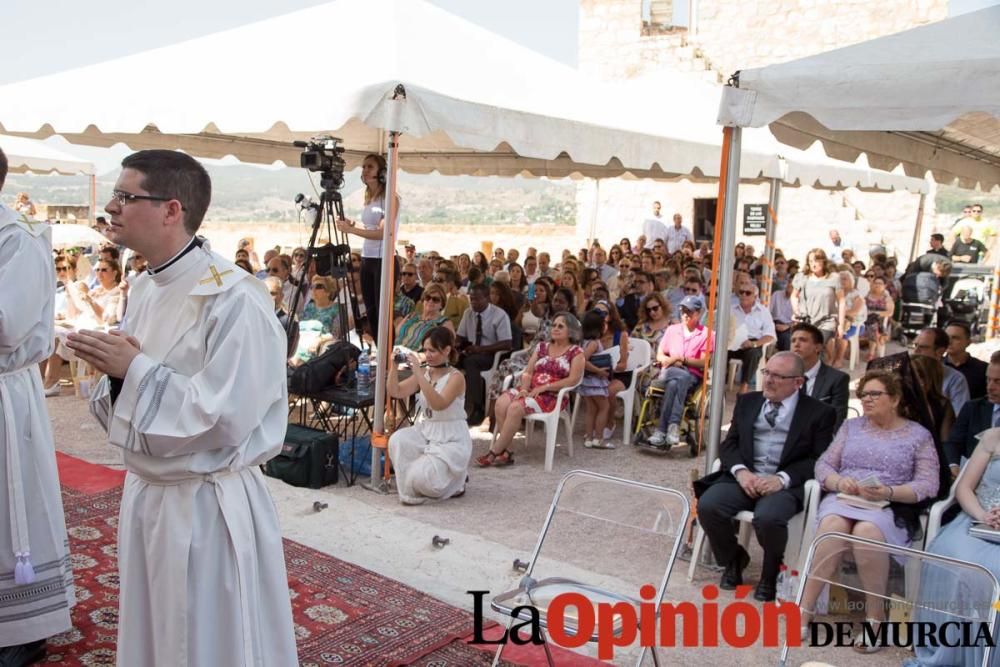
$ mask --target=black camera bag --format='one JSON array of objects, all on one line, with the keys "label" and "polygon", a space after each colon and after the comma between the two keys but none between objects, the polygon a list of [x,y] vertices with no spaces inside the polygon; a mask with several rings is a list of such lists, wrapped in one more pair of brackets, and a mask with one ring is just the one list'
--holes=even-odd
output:
[{"label": "black camera bag", "polygon": [[357,360],[361,352],[357,347],[347,341],[337,341],[329,346],[324,352],[293,370],[288,380],[288,389],[290,393],[301,395],[310,395],[334,387],[349,384],[352,372],[357,367]]},{"label": "black camera bag", "polygon": [[281,452],[265,464],[264,471],[267,475],[281,480],[294,486],[318,489],[324,486],[338,483],[338,461],[339,449],[337,436],[323,431],[289,423]]}]

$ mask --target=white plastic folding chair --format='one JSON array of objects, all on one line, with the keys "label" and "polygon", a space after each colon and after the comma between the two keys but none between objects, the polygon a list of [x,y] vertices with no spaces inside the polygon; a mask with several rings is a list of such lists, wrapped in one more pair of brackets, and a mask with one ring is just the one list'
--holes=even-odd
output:
[{"label": "white plastic folding chair", "polygon": [[943,516],[947,511],[957,504],[956,491],[958,483],[964,476],[967,466],[963,464],[956,478],[950,488],[948,496],[932,505],[929,512],[925,534],[925,544],[929,545],[940,530]]},{"label": "white plastic folding chair", "polygon": [[[517,588],[498,595],[491,601],[491,608],[505,617],[508,633],[513,623],[531,618],[525,605],[534,607],[541,627],[548,665],[554,664],[548,643],[549,605],[558,594],[572,593],[581,595],[595,607],[591,618],[597,618],[598,604],[622,604],[632,607],[639,618],[640,590],[644,585],[656,585],[655,597],[642,596],[642,601],[656,608],[656,626],[669,578],[685,535],[690,508],[686,495],[676,490],[576,469],[565,475],[560,482],[524,574]],[[587,637],[591,642],[597,641],[597,627],[579,623],[586,613],[564,615],[563,630],[568,634]],[[627,656],[618,655],[616,664],[641,665],[647,650],[634,645],[626,648]],[[504,649],[501,643],[492,664],[498,665]],[[655,665],[661,664],[655,648],[649,648]],[[618,629],[626,621],[619,616]]]},{"label": "white plastic folding chair", "polygon": [[481,376],[487,387],[490,385],[493,375],[495,374],[504,355],[509,354],[509,351],[497,351],[494,355],[493,363],[489,370],[481,371]]},{"label": "white plastic folding chair", "polygon": [[[573,426],[572,420],[574,411],[572,407],[562,408],[564,399],[580,385],[578,383],[570,387],[566,387],[558,391],[556,399],[556,407],[552,412],[525,415],[525,448],[528,443],[535,423],[542,423],[546,436],[545,463],[545,472],[551,472],[553,464],[559,425],[560,421],[563,422],[566,433],[568,456],[573,457],[573,442],[572,438]],[[495,429],[491,440],[495,442],[497,435],[497,430]],[[505,388],[510,385],[509,381],[505,381]]]},{"label": "white plastic folding chair", "polygon": [[623,426],[623,445],[629,445],[631,441],[639,377],[652,363],[652,347],[647,341],[634,337],[630,337],[627,371],[631,372],[631,379],[629,385],[622,391],[617,394],[616,398],[622,401],[624,409]]},{"label": "white plastic folding chair", "polygon": [[[800,562],[800,552],[807,526],[810,522],[810,508],[818,507],[818,499],[815,499],[819,487],[814,480],[808,480],[804,488],[804,501],[803,510],[790,519],[788,525],[788,540],[786,545],[785,556],[786,563],[793,567]],[[703,551],[706,535],[699,522],[694,536],[692,550],[687,579],[692,582]],[[743,548],[748,550],[752,530],[753,512],[747,511],[741,511],[733,519],[739,522],[739,542]],[[712,472],[716,472],[721,469],[721,459],[716,459],[713,463]]]}]

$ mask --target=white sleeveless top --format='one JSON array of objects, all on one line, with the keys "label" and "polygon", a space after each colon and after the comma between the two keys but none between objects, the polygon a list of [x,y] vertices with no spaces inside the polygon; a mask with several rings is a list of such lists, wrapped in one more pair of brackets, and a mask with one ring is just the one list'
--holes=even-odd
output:
[{"label": "white sleeveless top", "polygon": [[[363,227],[368,230],[374,230],[378,229],[380,221],[386,216],[387,212],[385,209],[385,200],[384,195],[373,200],[365,206],[362,213],[361,220]],[[383,241],[376,239],[364,239],[362,247],[362,258],[381,258]]]}]

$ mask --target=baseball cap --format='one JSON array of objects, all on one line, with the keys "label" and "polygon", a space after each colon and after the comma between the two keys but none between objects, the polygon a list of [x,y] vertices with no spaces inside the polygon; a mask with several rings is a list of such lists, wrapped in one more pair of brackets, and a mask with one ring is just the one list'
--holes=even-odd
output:
[{"label": "baseball cap", "polygon": [[409,244],[407,244],[403,247],[406,249],[415,249],[415,245],[411,243]]},{"label": "baseball cap", "polygon": [[704,302],[701,296],[694,295],[686,295],[681,301],[679,305],[680,308],[684,308],[691,311],[700,311],[704,310]]}]

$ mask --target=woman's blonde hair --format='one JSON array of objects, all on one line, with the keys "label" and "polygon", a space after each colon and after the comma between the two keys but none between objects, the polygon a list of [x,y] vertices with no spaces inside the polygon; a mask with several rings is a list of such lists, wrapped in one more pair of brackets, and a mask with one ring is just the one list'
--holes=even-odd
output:
[{"label": "woman's blonde hair", "polygon": [[318,281],[324,284],[329,300],[334,301],[336,296],[337,284],[333,278],[329,276],[325,276],[317,275],[312,278],[312,281]]}]

